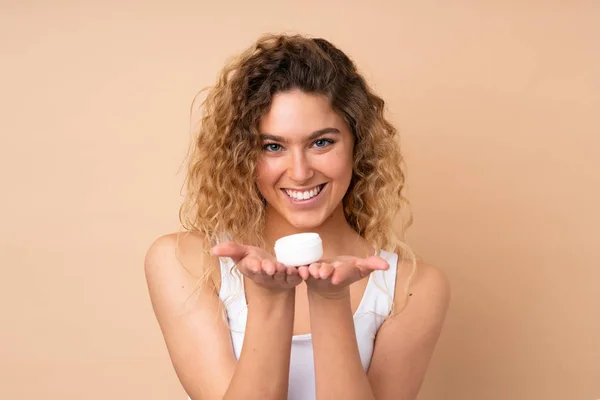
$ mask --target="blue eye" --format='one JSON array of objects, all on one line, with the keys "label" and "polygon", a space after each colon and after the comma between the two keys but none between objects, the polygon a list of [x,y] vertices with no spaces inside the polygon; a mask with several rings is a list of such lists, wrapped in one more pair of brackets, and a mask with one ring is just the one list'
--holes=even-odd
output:
[{"label": "blue eye", "polygon": [[334,141],[330,139],[327,139],[323,138],[325,139],[320,139],[316,140],[313,144],[318,148],[323,148],[328,146],[329,145],[334,143]]},{"label": "blue eye", "polygon": [[262,148],[264,151],[271,152],[276,152],[280,150],[281,148],[281,146],[279,144],[275,143],[267,143],[269,144],[265,144]]}]

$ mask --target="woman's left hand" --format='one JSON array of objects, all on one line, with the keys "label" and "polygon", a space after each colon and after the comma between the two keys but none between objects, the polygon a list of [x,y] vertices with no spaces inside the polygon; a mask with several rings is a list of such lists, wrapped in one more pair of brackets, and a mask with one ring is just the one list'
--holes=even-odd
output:
[{"label": "woman's left hand", "polygon": [[375,270],[387,270],[390,266],[384,259],[378,256],[373,256],[366,258],[361,258],[350,256],[340,256],[330,260],[324,260],[305,266],[298,267],[298,273],[306,282],[309,290],[330,298],[335,298],[348,293],[348,288],[351,284],[368,276]]}]

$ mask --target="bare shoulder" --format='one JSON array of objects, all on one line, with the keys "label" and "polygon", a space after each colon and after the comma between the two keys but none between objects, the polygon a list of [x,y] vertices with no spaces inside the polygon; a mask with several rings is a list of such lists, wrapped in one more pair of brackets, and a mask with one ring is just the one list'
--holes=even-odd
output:
[{"label": "bare shoulder", "polygon": [[382,331],[396,331],[395,335],[402,331],[401,335],[406,343],[410,342],[405,336],[410,336],[422,340],[429,337],[435,344],[443,326],[451,298],[451,290],[449,280],[443,270],[422,261],[417,261],[414,270],[411,260],[405,260],[403,263],[399,261],[394,300],[394,308],[391,316],[384,322]]},{"label": "bare shoulder", "polygon": [[182,232],[163,235],[153,242],[147,251],[144,263],[145,276],[153,308],[161,328],[176,315],[188,315],[192,312],[197,312],[200,307],[205,307],[218,297],[218,287],[216,282],[220,282],[220,272],[218,266],[214,265],[214,257],[204,257],[205,250],[205,244],[201,235],[191,232]]},{"label": "bare shoulder", "polygon": [[186,282],[196,285],[201,281],[213,283],[220,281],[218,268],[215,268],[214,262],[207,264],[207,258],[202,255],[208,251],[204,240],[200,234],[195,232],[178,232],[161,236],[152,243],[146,254],[144,265],[146,277],[149,282],[159,280],[166,283],[173,280],[183,283],[185,289]]},{"label": "bare shoulder", "polygon": [[[451,289],[449,280],[446,274],[440,269],[430,264],[418,260],[413,273],[412,263],[408,259],[403,262],[399,264],[396,280],[395,301],[395,306],[403,308],[406,297],[406,290],[408,290],[408,304],[417,303],[423,307],[427,307],[431,311],[437,311],[444,316],[451,298]],[[410,285],[407,287],[407,281]]]},{"label": "bare shoulder", "polygon": [[195,232],[177,232],[161,236],[152,243],[146,255],[146,262],[150,261],[151,262],[160,260],[164,261],[176,256],[180,255],[188,258],[193,257],[204,249],[204,240],[200,234]]}]

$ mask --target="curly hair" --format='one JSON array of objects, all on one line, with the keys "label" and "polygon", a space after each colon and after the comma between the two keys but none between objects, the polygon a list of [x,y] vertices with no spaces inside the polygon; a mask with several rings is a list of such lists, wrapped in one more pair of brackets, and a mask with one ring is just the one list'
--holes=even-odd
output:
[{"label": "curly hair", "polygon": [[[413,264],[412,277],[416,263],[414,254],[404,242],[404,233],[413,221],[409,204],[403,193],[405,178],[397,131],[384,115],[384,101],[374,93],[349,57],[327,40],[296,35],[264,35],[248,49],[232,60],[222,70],[215,86],[209,89],[201,107],[201,119],[188,156],[188,169],[185,184],[185,197],[179,214],[183,229],[200,233],[209,247],[215,244],[225,231],[234,240],[264,248],[265,202],[256,186],[256,167],[260,149],[260,137],[257,129],[260,118],[267,113],[275,94],[296,89],[308,93],[322,95],[328,99],[334,111],[343,117],[355,139],[352,176],[349,188],[343,199],[343,207],[346,218],[350,226],[378,250],[385,248],[399,253],[402,260],[409,257]],[[403,222],[398,220],[403,213],[409,215]]]}]

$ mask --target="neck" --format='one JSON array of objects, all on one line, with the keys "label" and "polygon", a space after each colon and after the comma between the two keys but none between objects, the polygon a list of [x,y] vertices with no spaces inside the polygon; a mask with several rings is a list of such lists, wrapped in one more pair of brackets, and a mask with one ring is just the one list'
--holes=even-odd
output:
[{"label": "neck", "polygon": [[323,259],[327,259],[342,255],[349,255],[361,257],[366,257],[373,254],[373,249],[349,224],[346,220],[341,203],[324,222],[320,226],[308,228],[299,228],[292,225],[282,216],[273,209],[267,208],[265,231],[265,240],[268,249],[273,249],[275,241],[284,236],[300,233],[311,232],[318,233],[323,241],[323,246],[324,250]]}]

